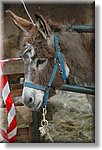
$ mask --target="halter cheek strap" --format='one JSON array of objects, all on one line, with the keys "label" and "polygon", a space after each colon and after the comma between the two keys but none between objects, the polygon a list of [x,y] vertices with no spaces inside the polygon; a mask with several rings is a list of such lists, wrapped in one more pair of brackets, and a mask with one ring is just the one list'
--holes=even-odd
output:
[{"label": "halter cheek strap", "polygon": [[56,57],[59,61],[59,63],[61,67],[62,75],[62,79],[65,80],[69,77],[66,76],[66,69],[65,71],[64,61],[61,53],[60,50],[59,40],[57,34],[55,32],[54,37],[54,41],[56,52]]},{"label": "halter cheek strap", "polygon": [[46,106],[48,101],[49,93],[49,91],[56,75],[59,65],[60,65],[60,67],[62,74],[62,79],[65,81],[68,77],[66,76],[66,72],[64,62],[62,55],[60,51],[60,48],[58,36],[55,32],[54,35],[54,41],[56,52],[56,57],[54,62],[55,62],[53,70],[51,76],[47,85],[47,86],[36,84],[28,82],[26,82],[24,83],[24,87],[34,88],[35,89],[44,91],[43,106]]}]

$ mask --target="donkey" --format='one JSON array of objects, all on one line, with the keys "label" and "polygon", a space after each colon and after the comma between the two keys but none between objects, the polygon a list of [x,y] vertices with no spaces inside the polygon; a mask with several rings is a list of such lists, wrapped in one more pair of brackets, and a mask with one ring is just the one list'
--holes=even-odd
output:
[{"label": "donkey", "polygon": [[[12,11],[8,10],[6,12],[10,17],[16,25],[18,27],[24,32],[24,35],[22,39],[21,46],[21,57],[23,58],[24,62],[24,68],[25,82],[33,83],[38,85],[42,85],[46,86],[47,85],[52,73],[56,56],[56,52],[54,42],[54,32],[49,23],[45,20],[41,14],[37,13],[34,14],[35,18],[34,17],[35,25],[34,25],[29,21],[16,15],[12,12]],[[63,29],[57,31],[61,52],[62,57],[64,61],[64,64],[65,72],[68,79],[69,73],[69,67],[70,69],[70,73],[74,75],[82,81],[87,82],[92,80],[93,75],[93,71],[91,65],[90,58],[87,51],[86,52],[85,47],[84,47],[80,36],[77,32],[73,31],[71,32],[67,32]],[[22,97],[22,101],[25,106],[35,111],[39,110],[39,109],[43,102],[44,92],[43,90],[36,89],[28,87],[24,87],[23,90]],[[65,82],[62,78],[62,75],[60,69],[58,69],[49,93],[49,97],[50,97],[56,94],[56,89],[60,89]]]}]

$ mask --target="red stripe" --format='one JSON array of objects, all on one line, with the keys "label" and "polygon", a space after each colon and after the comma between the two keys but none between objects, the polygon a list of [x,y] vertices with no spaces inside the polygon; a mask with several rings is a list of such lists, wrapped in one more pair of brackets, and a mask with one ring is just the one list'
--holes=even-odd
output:
[{"label": "red stripe", "polygon": [[14,129],[15,129],[16,126],[17,128],[16,116],[16,114],[13,119],[8,128],[7,134],[8,132],[8,134]]},{"label": "red stripe", "polygon": [[16,135],[14,136],[10,139],[9,140],[10,143],[13,143],[15,141],[16,137]]},{"label": "red stripe", "polygon": [[4,87],[8,81],[8,77],[9,76],[5,75],[0,77],[0,81],[1,85],[0,86],[2,91]]},{"label": "red stripe", "polygon": [[[8,139],[8,134],[16,128],[14,127],[17,127],[16,117],[15,115],[9,126],[7,132],[1,129],[0,130],[1,133],[4,138],[5,139],[9,142],[11,143],[12,141],[13,143],[16,137],[16,135],[15,135],[10,139]],[[11,108],[13,103],[12,98],[10,93],[9,92],[7,98],[5,102],[6,104],[6,106],[7,116]],[[0,76],[0,90],[2,93],[2,89],[3,90],[5,86],[8,81],[8,76],[7,75],[4,75]],[[0,66],[3,72],[4,69],[5,63],[5,62],[1,63],[0,62]],[[9,87],[9,84],[8,85]]]},{"label": "red stripe", "polygon": [[0,62],[0,66],[3,72],[4,69],[5,63],[6,62]]},{"label": "red stripe", "polygon": [[7,75],[3,75],[4,79],[3,80],[3,88],[5,86],[8,81],[8,76]]},{"label": "red stripe", "polygon": [[13,103],[12,100],[12,99],[10,92],[6,100],[6,104],[7,114],[8,114],[11,108]]}]

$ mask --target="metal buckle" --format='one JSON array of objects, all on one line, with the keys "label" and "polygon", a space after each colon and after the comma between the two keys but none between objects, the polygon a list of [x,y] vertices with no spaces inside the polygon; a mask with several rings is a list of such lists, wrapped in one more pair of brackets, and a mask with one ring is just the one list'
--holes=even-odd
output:
[{"label": "metal buckle", "polygon": [[55,58],[54,61],[54,63],[57,63],[59,65],[60,64],[58,58]]},{"label": "metal buckle", "polygon": [[61,65],[57,57],[56,59],[55,57],[54,62],[58,64],[60,73],[62,73],[62,70]]},{"label": "metal buckle", "polygon": [[45,92],[49,91],[51,87],[47,85],[45,89]]}]

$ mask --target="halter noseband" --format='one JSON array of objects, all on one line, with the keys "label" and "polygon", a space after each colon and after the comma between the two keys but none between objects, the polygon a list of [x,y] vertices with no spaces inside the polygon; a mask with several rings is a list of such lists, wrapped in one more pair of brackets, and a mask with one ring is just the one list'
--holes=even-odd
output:
[{"label": "halter noseband", "polygon": [[54,41],[56,52],[56,57],[54,61],[54,66],[51,76],[47,85],[46,86],[32,83],[28,82],[26,82],[24,83],[24,87],[27,87],[35,89],[44,91],[43,104],[43,106],[46,106],[48,101],[49,93],[49,91],[56,75],[59,65],[60,65],[62,76],[62,78],[65,82],[68,77],[66,76],[66,72],[64,62],[62,55],[60,51],[60,48],[58,36],[55,32],[54,35]]}]

